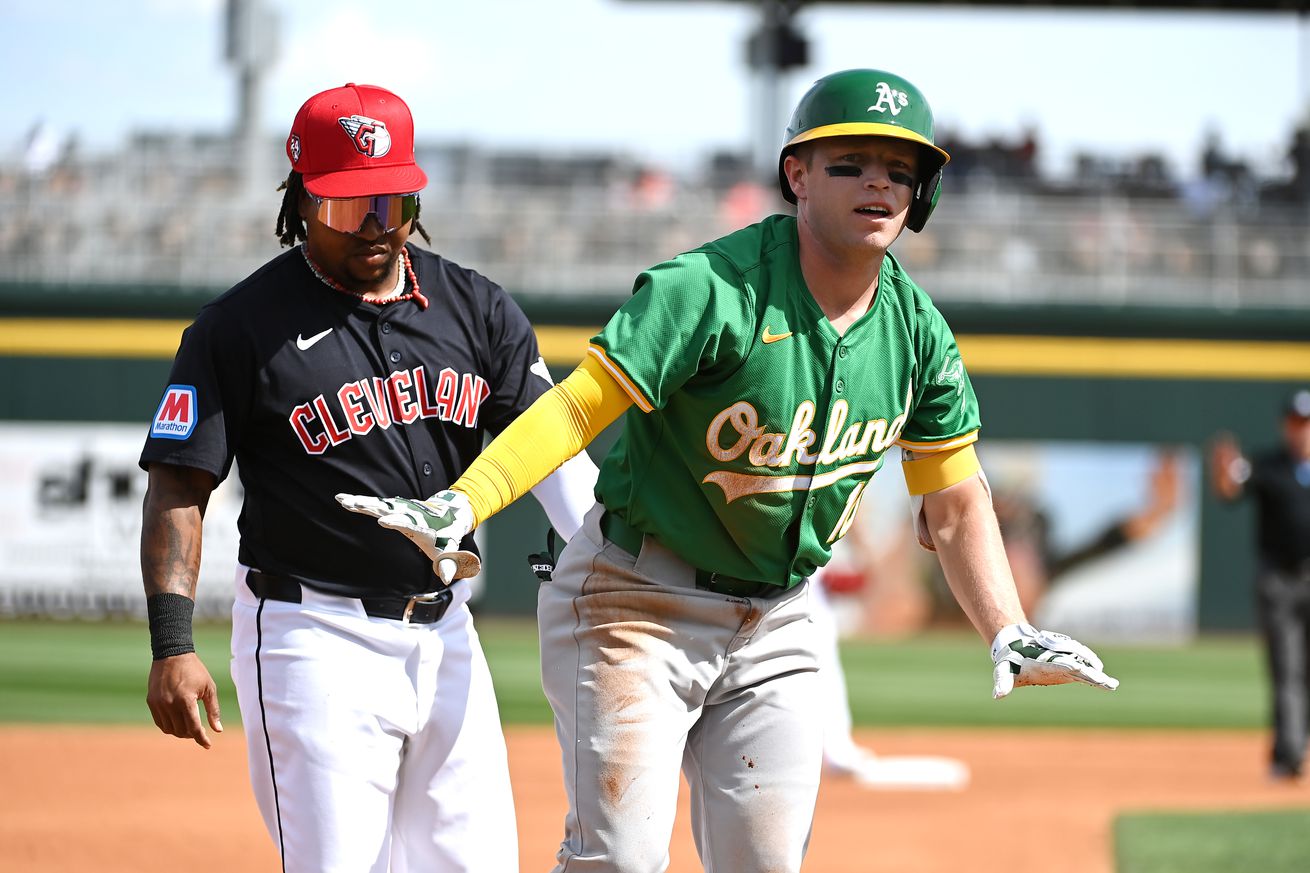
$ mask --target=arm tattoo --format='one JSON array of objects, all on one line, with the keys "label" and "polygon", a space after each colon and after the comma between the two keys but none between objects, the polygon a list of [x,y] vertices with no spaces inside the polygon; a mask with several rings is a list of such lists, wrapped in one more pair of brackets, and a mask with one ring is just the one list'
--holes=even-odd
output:
[{"label": "arm tattoo", "polygon": [[146,596],[168,592],[194,598],[201,557],[203,515],[212,485],[206,484],[199,486],[182,474],[152,471],[151,482],[144,501],[141,547],[141,563]]}]

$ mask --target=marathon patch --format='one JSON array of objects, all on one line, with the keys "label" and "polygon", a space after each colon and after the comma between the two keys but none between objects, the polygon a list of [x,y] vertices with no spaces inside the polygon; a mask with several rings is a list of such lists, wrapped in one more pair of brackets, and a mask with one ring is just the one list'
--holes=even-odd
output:
[{"label": "marathon patch", "polygon": [[189,438],[195,428],[197,419],[196,408],[196,390],[193,385],[169,385],[154,418],[150,433],[152,437],[181,440]]}]

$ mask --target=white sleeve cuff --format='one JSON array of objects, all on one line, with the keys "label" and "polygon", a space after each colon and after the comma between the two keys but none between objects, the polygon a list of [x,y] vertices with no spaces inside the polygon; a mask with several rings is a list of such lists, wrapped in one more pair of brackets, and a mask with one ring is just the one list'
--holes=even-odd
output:
[{"label": "white sleeve cuff", "polygon": [[566,542],[581,528],[585,514],[596,504],[595,491],[598,469],[584,449],[531,489],[532,493],[544,510],[552,526]]}]

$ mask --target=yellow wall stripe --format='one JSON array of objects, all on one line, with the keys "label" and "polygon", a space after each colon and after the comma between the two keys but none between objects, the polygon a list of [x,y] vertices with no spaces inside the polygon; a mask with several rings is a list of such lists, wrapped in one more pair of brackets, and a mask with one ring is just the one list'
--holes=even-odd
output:
[{"label": "yellow wall stripe", "polygon": [[182,332],[190,322],[180,320],[113,319],[0,318],[0,356],[126,358],[152,359],[163,358],[171,360],[177,350]]},{"label": "yellow wall stripe", "polygon": [[[969,372],[978,375],[1295,381],[1310,379],[1310,343],[1278,341],[1162,339],[963,334],[957,340]],[[0,318],[0,356],[172,359],[187,320],[114,319]],[[590,338],[599,331],[595,326],[538,326],[535,331],[546,362],[556,366],[574,366],[584,358]]]},{"label": "yellow wall stripe", "polygon": [[599,332],[599,327],[580,327],[547,325],[534,327],[542,357],[551,365],[573,367],[581,363],[587,353],[591,338]]},{"label": "yellow wall stripe", "polygon": [[1310,378],[1310,343],[1271,341],[981,335],[967,335],[956,338],[967,369],[972,374],[1019,375],[1062,377],[1156,378],[1236,380],[1294,380]]}]

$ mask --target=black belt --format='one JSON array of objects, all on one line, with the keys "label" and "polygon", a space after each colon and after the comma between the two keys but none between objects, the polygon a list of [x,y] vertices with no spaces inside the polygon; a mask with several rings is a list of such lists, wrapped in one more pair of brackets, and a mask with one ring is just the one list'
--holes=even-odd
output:
[{"label": "black belt", "polygon": [[[454,597],[448,587],[439,591],[411,596],[382,596],[358,598],[366,614],[372,617],[392,619],[414,624],[428,624],[437,622],[444,616]],[[246,577],[246,584],[256,597],[285,602],[302,603],[301,583],[291,578],[250,569]]]},{"label": "black belt", "polygon": [[[753,597],[769,597],[779,594],[784,588],[772,583],[743,579],[705,570],[695,569],[695,584],[696,588],[730,596]],[[630,526],[618,516],[606,511],[600,519],[600,530],[607,539],[624,550],[635,556],[640,554],[644,534]]]}]

